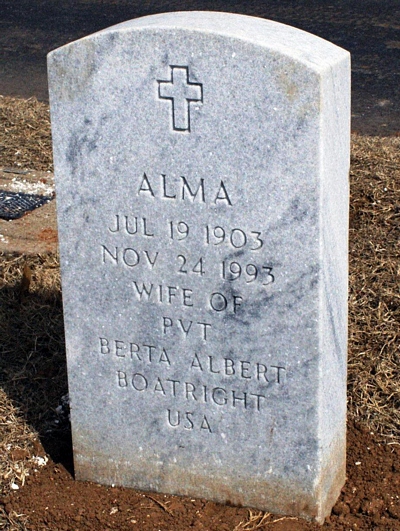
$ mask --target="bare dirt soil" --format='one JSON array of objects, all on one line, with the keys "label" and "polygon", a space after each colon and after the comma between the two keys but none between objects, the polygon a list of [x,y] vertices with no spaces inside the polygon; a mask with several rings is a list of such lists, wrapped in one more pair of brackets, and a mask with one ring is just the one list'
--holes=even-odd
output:
[{"label": "bare dirt soil", "polygon": [[[13,520],[20,520],[30,531],[48,530],[79,531],[87,530],[104,531],[108,530],[173,531],[252,531],[258,529],[266,531],[308,531],[321,529],[319,525],[294,518],[265,514],[258,511],[220,505],[206,500],[140,492],[130,489],[106,487],[90,483],[75,482],[71,473],[70,446],[66,435],[66,440],[57,442],[57,449],[64,448],[65,453],[60,457],[66,466],[52,461],[27,478],[25,486],[14,494],[6,496],[0,501],[0,529],[2,511],[10,523],[10,529],[24,529],[24,527],[11,527]],[[348,430],[347,480],[339,499],[322,529],[338,530],[380,530],[395,531],[400,530],[400,445],[379,444],[373,434],[351,422]],[[43,450],[38,445],[37,452],[44,455]]]}]

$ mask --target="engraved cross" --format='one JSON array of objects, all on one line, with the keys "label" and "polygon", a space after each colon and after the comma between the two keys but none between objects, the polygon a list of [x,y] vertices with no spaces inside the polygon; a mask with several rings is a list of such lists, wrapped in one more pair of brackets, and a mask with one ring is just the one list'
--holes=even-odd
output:
[{"label": "engraved cross", "polygon": [[173,130],[178,131],[185,131],[190,132],[190,102],[203,102],[203,89],[202,84],[198,83],[189,82],[189,71],[188,67],[178,66],[170,66],[171,72],[171,79],[168,81],[162,80],[158,80],[158,95],[160,99],[170,100],[172,105],[172,122]]}]

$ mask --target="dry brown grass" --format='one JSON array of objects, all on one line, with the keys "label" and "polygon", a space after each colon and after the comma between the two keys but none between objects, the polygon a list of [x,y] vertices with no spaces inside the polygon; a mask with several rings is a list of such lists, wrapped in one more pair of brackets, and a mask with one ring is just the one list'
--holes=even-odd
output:
[{"label": "dry brown grass", "polygon": [[255,531],[266,525],[270,514],[268,513],[264,513],[260,511],[255,511],[249,510],[248,519],[246,522],[241,521],[235,528],[233,531]]},{"label": "dry brown grass", "polygon": [[357,137],[353,135],[351,174],[350,274],[349,315],[349,396],[350,414],[366,423],[372,430],[400,442],[400,154],[400,138]]},{"label": "dry brown grass", "polygon": [[[349,330],[349,414],[394,443],[400,443],[400,363],[399,340],[400,318],[400,181],[399,138],[364,137],[352,135],[351,195]],[[21,482],[32,464],[36,436],[46,431],[51,415],[66,390],[66,378],[59,271],[57,257],[51,255],[32,257],[2,255],[0,259],[0,333],[1,339],[0,382],[0,494],[8,490],[13,481]],[[32,99],[27,101],[0,97],[0,146],[1,166],[17,166],[46,171],[52,169],[49,118],[48,107]],[[264,513],[252,513],[239,529],[253,530],[266,523]],[[22,529],[17,518],[10,529]],[[0,512],[0,530],[4,518]]]},{"label": "dry brown grass", "polygon": [[52,156],[49,107],[33,98],[26,100],[0,96],[0,166],[20,167],[42,171],[52,170]]},{"label": "dry brown grass", "polygon": [[13,484],[24,485],[28,473],[26,465],[26,458],[32,453],[33,445],[36,440],[36,433],[27,424],[18,410],[13,403],[2,389],[0,389],[0,454],[2,458],[0,461],[0,475],[3,484],[6,490],[11,489]]},{"label": "dry brown grass", "polygon": [[265,530],[268,529],[268,526],[284,521],[295,521],[299,519],[295,517],[286,516],[277,518],[273,517],[270,513],[260,511],[248,510],[248,517],[247,521],[242,521],[235,527],[233,531],[255,531],[263,529]]},{"label": "dry brown grass", "polygon": [[0,530],[9,531],[28,531],[27,522],[28,524],[28,516],[21,514],[17,514],[14,510],[7,514],[3,507],[0,506]]},{"label": "dry brown grass", "polygon": [[[64,349],[59,270],[57,257],[52,255],[31,257],[0,255],[0,333],[1,341],[0,372],[0,495],[11,488],[12,484],[23,485],[29,469],[34,468],[34,459],[38,454],[38,432],[43,433],[47,428],[60,397],[60,392],[66,392],[65,356]],[[27,268],[31,272],[29,286],[25,282]]]}]

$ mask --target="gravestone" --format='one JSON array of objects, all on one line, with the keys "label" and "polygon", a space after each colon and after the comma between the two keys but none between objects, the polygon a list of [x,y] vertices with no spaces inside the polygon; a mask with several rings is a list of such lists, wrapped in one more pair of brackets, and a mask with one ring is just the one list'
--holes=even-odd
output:
[{"label": "gravestone", "polygon": [[348,184],[349,156],[349,53],[324,40],[279,23],[239,15],[205,12],[159,14],[123,23],[67,45],[49,54],[49,74],[65,325],[76,479],[207,498],[322,521],[336,500],[345,479]]}]

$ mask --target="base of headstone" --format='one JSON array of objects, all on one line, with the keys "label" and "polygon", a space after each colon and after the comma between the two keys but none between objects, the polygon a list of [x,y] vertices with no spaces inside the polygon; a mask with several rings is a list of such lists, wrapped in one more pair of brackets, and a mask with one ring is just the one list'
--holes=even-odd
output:
[{"label": "base of headstone", "polygon": [[[75,479],[82,481],[89,481],[106,485],[129,487],[145,491],[202,498],[219,503],[253,508],[273,513],[299,517],[322,524],[329,515],[339,496],[345,481],[346,456],[343,452],[344,441],[338,441],[337,448],[329,457],[321,473],[319,483],[305,490],[304,485],[296,485],[289,477],[286,481],[281,477],[270,481],[268,474],[262,473],[257,477],[239,477],[231,470],[216,468],[205,469],[202,474],[183,471],[178,462],[172,467],[155,467],[153,462],[146,463],[142,458],[136,463],[115,462],[107,456],[94,456],[90,449],[84,449],[84,456],[74,451]],[[239,453],[246,450],[237,449]],[[139,471],[133,474],[133,470]]]}]

